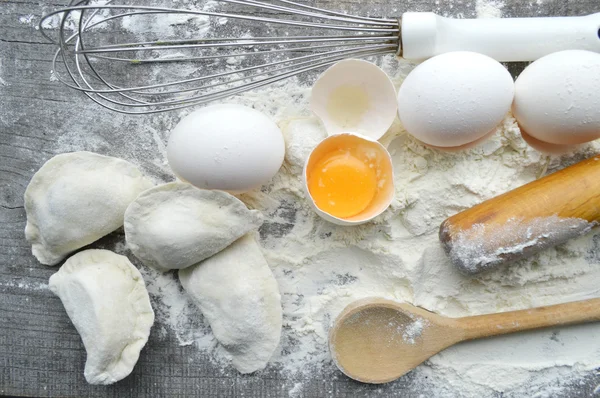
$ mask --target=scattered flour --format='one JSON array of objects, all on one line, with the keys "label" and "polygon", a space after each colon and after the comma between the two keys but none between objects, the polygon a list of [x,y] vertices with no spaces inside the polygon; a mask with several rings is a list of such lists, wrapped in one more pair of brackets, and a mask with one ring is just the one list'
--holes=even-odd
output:
[{"label": "scattered flour", "polygon": [[19,17],[19,21],[21,24],[25,24],[30,25],[34,19],[36,17],[32,14],[27,14],[29,15],[23,15]]},{"label": "scattered flour", "polygon": [[0,84],[4,86],[8,86],[9,84],[4,80],[2,76],[3,74],[3,68],[2,64],[3,60],[0,57]]},{"label": "scattered flour", "polygon": [[403,333],[403,340],[411,344],[415,344],[416,340],[420,337],[423,331],[426,326],[427,321],[421,318],[416,319],[406,327]]},{"label": "scattered flour", "polygon": [[289,397],[292,398],[300,397],[302,394],[303,388],[303,384],[298,382],[294,384],[294,385],[288,392]]},{"label": "scattered flour", "polygon": [[[286,162],[268,187],[239,196],[249,207],[261,210],[267,219],[260,231],[263,252],[279,283],[284,314],[284,328],[281,348],[273,359],[272,366],[291,378],[309,379],[319,374],[336,373],[328,353],[327,336],[332,321],[346,305],[360,298],[375,296],[408,302],[447,316],[455,317],[518,309],[596,297],[600,294],[600,258],[596,253],[600,240],[596,235],[586,235],[507,267],[470,278],[458,273],[444,252],[437,235],[440,223],[447,217],[484,200],[531,181],[545,173],[600,152],[600,143],[594,142],[579,148],[579,152],[560,157],[547,157],[528,147],[520,137],[515,120],[509,115],[492,138],[483,145],[461,153],[442,153],[424,147],[405,133],[397,122],[384,138],[392,155],[396,181],[396,197],[390,209],[372,223],[350,228],[333,225],[321,219],[312,211],[303,192],[300,174],[308,152],[325,134],[317,119],[306,114],[308,95],[307,88],[291,81],[282,87],[273,86],[257,93],[251,92],[227,101],[252,106],[272,116],[283,129],[287,145]],[[439,396],[483,397],[501,393],[523,395],[535,390],[550,396],[559,393],[568,381],[576,381],[600,365],[600,325],[592,324],[502,337],[462,344],[440,353],[413,372],[416,382]],[[182,345],[192,344],[203,352],[212,352],[216,366],[227,366],[227,358],[173,275],[156,273],[146,269],[144,273],[154,300],[159,325],[167,328],[163,333],[174,333]],[[399,85],[404,72],[387,58],[381,62]],[[419,324],[405,332],[408,342],[419,334]],[[156,116],[172,127],[177,119],[170,116]]]},{"label": "scattered flour", "polygon": [[49,81],[54,82],[60,81],[59,80],[59,79],[56,75],[55,71],[51,70],[50,72],[50,76]]},{"label": "scattered flour", "polygon": [[[43,21],[41,25],[42,28],[50,30],[55,29],[59,29],[61,22],[61,15],[55,15],[48,18]],[[65,29],[71,31],[75,31],[76,27],[76,23],[77,17],[69,16],[65,22]]]},{"label": "scattered flour", "polygon": [[[239,196],[249,207],[261,210],[267,219],[260,231],[263,252],[276,277],[282,296],[284,323],[281,347],[270,365],[289,380],[342,377],[332,364],[327,346],[327,334],[333,320],[346,305],[360,298],[375,296],[408,302],[447,316],[456,317],[533,307],[600,296],[600,235],[589,234],[505,268],[468,278],[455,271],[436,236],[441,222],[450,215],[572,163],[600,152],[600,142],[590,143],[563,157],[542,155],[526,145],[512,116],[508,115],[490,140],[475,148],[457,153],[443,153],[424,147],[406,134],[398,120],[381,140],[393,156],[397,195],[389,209],[372,223],[354,227],[340,227],[324,221],[312,211],[303,192],[300,175],[307,153],[325,134],[317,119],[308,112],[309,82],[294,77],[283,83],[231,98],[224,102],[248,105],[271,116],[282,128],[287,144],[286,162],[268,187]],[[540,397],[561,395],[565,386],[593,373],[600,364],[600,324],[592,324],[499,337],[461,344],[440,353],[411,373],[415,389],[436,397],[530,396],[534,392]],[[157,179],[172,179],[165,166],[164,143],[176,122],[190,110],[133,119],[116,114],[110,123],[87,126],[77,122],[60,138],[54,151],[94,150],[136,162]],[[173,273],[162,274],[142,266],[156,314],[156,328],[163,336],[174,334],[181,345],[191,345],[215,359],[215,366],[227,368],[226,356]],[[388,72],[398,87],[413,65],[388,56],[375,60]],[[125,126],[138,138],[108,142],[102,131],[117,124]],[[478,17],[500,17],[502,2],[477,1]],[[290,384],[289,396],[303,396],[303,381]],[[189,21],[171,20],[162,29],[171,32]],[[399,393],[397,384],[391,382],[376,391]],[[406,331],[409,340],[420,334],[418,325]],[[132,23],[126,27],[134,33],[143,28]],[[216,7],[210,1],[205,9]]]},{"label": "scattered flour", "polygon": [[15,280],[5,280],[0,282],[0,287],[4,287],[17,288],[22,290],[31,291],[43,291],[48,290],[48,283],[27,282]]},{"label": "scattered flour", "polygon": [[[62,14],[57,14],[44,20],[41,25],[42,29],[49,30],[56,30],[60,28],[62,18]],[[73,11],[68,15],[64,26],[67,31],[76,31],[78,28],[78,22],[81,15],[81,11]],[[90,26],[100,22],[106,17],[110,16],[110,10],[102,10],[89,19],[86,18]],[[34,24],[35,29],[39,29],[37,18],[31,14],[31,18],[25,17],[19,19],[21,23]],[[91,0],[89,3],[90,7],[95,5],[100,6],[106,4],[107,0]],[[92,27],[92,29],[106,29],[107,25],[101,22],[99,25]]]},{"label": "scattered flour", "polygon": [[185,14],[169,14],[159,17],[155,15],[142,15],[122,18],[122,25],[124,29],[132,33],[137,34],[157,33],[161,35],[161,39],[175,36],[177,32],[176,28],[179,26],[184,26],[191,24],[195,25],[192,29],[197,32],[200,28],[203,33],[209,30],[209,17],[200,15],[196,16],[192,16]]},{"label": "scattered flour", "polygon": [[548,217],[539,217],[526,220],[514,218],[508,219],[505,224],[500,226],[491,222],[472,225],[468,230],[453,232],[453,225],[442,224],[440,235],[448,254],[452,260],[453,264],[466,274],[481,272],[507,262],[519,260],[532,254],[563,243],[574,238],[588,233],[597,223],[578,218],[561,218],[556,215]]},{"label": "scattered flour", "polygon": [[500,18],[502,15],[502,9],[504,6],[504,2],[500,0],[476,0],[476,13],[478,18]]}]

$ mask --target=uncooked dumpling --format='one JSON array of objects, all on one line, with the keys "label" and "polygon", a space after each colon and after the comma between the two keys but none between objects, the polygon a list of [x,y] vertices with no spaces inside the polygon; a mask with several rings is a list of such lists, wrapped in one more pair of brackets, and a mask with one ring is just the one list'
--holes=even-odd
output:
[{"label": "uncooked dumpling", "polygon": [[182,269],[197,263],[217,253],[248,232],[257,228],[262,224],[262,214],[258,211],[249,209],[239,200],[226,192],[199,189],[187,183],[174,182],[158,186],[143,192],[128,208],[125,215],[125,231],[127,243],[133,253],[147,265],[161,270]]},{"label": "uncooked dumpling", "polygon": [[84,375],[89,384],[112,384],[128,376],[137,362],[140,352],[146,343],[154,320],[154,315],[144,281],[140,273],[127,258],[107,250],[86,250],[76,254],[68,259],[58,272],[50,277],[49,286],[50,290],[60,297],[68,315],[81,337],[87,353]]},{"label": "uncooked dumpling", "polygon": [[48,265],[57,264],[68,254],[97,240],[122,226],[124,214],[127,207],[141,192],[154,185],[143,176],[137,167],[126,161],[89,152],[74,152],[55,156],[46,162],[32,178],[25,192],[24,198],[27,221],[25,232],[26,238],[32,245],[32,253],[42,263]]},{"label": "uncooked dumpling", "polygon": [[232,358],[233,365],[242,373],[250,373],[264,368],[272,356],[280,341],[282,322],[281,298],[278,285],[252,234],[248,234],[212,257],[196,265],[179,271],[179,277],[183,287],[192,298],[208,321],[215,336]]}]

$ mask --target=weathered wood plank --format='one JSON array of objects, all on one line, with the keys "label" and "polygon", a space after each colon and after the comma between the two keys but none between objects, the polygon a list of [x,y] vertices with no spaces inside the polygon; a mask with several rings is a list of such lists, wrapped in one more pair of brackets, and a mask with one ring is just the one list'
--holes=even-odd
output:
[{"label": "weathered wood plank", "polygon": [[[0,3],[0,395],[15,396],[118,397],[200,396],[205,397],[286,397],[296,381],[286,379],[273,368],[252,376],[241,376],[231,369],[221,370],[212,366],[210,360],[191,347],[180,347],[174,337],[160,338],[153,334],[131,376],[113,386],[105,387],[88,386],[83,377],[85,351],[59,300],[45,288],[49,277],[56,269],[40,265],[30,253],[30,247],[24,238],[25,215],[23,207],[23,193],[31,176],[46,160],[65,149],[87,149],[135,160],[146,159],[144,148],[154,148],[157,144],[147,130],[165,131],[176,121],[177,115],[130,118],[113,114],[90,103],[84,97],[50,80],[51,61],[54,50],[33,26],[19,19],[31,16],[38,22],[41,12],[68,4],[68,0],[47,2],[20,0],[5,0]],[[475,0],[457,0],[450,2],[430,0],[319,0],[311,3],[326,8],[376,16],[398,16],[405,11],[435,11],[443,15],[470,17],[475,16]],[[346,379],[333,369],[328,369],[319,377],[303,381],[303,397],[354,397],[375,394],[382,397],[415,397],[428,394],[409,376],[384,387],[362,385]],[[579,15],[600,11],[598,0],[548,0],[529,6],[529,2],[506,0],[504,10],[506,16]],[[571,397],[589,397],[600,379],[591,373],[588,378],[572,389]],[[144,167],[151,174],[162,177],[164,173],[158,164],[146,162]],[[100,245],[110,246],[120,238],[119,232],[100,241]],[[518,71],[524,65],[511,65],[511,70]],[[79,131],[86,131],[86,136],[77,136]],[[130,144],[133,139],[140,141],[137,145]]]}]

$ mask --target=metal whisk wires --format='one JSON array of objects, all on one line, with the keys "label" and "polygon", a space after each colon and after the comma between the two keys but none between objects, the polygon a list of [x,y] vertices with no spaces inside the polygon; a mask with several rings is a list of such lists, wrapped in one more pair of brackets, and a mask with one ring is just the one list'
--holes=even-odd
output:
[{"label": "metal whisk wires", "polygon": [[[108,1],[101,5],[85,0],[73,0],[69,6],[46,15],[40,23],[42,34],[58,46],[53,61],[53,74],[64,84],[83,93],[105,108],[128,114],[142,114],[173,110],[217,100],[282,80],[301,73],[323,68],[343,59],[374,56],[399,51],[399,20],[352,16],[286,0],[274,0],[271,4],[255,0],[219,0],[235,10],[231,12],[222,12],[211,9],[190,9],[143,5],[129,1],[125,4]],[[228,24],[229,37],[214,37]],[[58,34],[53,40],[50,33],[52,27]]]}]

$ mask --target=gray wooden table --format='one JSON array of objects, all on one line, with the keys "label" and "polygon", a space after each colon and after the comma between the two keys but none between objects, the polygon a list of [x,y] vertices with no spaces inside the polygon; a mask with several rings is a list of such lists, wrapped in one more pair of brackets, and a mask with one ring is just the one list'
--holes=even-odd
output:
[{"label": "gray wooden table", "polygon": [[[298,380],[286,378],[274,368],[245,377],[230,369],[216,369],[207,358],[190,347],[180,347],[172,336],[158,338],[153,334],[131,376],[113,386],[105,387],[89,386],[83,378],[85,351],[59,300],[45,288],[49,277],[56,269],[39,264],[31,254],[30,245],[24,240],[25,213],[23,207],[23,193],[33,173],[50,157],[66,150],[91,150],[141,162],[145,157],[144,149],[156,146],[152,133],[167,131],[177,120],[176,115],[164,116],[126,117],[110,113],[88,102],[84,97],[65,88],[49,79],[53,49],[33,26],[42,12],[67,4],[67,0],[55,0],[47,3],[30,0],[0,0],[0,395],[13,396],[130,397],[190,396],[213,397],[287,397]],[[402,397],[432,396],[432,392],[417,384],[410,374],[398,381],[384,386],[365,386],[343,377],[334,369],[326,369],[317,377],[302,381],[304,385],[297,397],[357,397],[361,396]],[[326,8],[343,9],[361,14],[368,10],[374,14],[394,16],[406,11],[432,11],[451,16],[474,17],[475,0],[436,1],[432,0],[321,0],[314,3]],[[599,0],[553,0],[533,1],[507,0],[503,9],[505,16],[582,15],[600,11]],[[589,397],[600,379],[595,373],[569,388],[570,397]],[[95,246],[111,248],[121,237],[118,231]],[[163,173],[160,167],[147,162],[146,172],[159,176]],[[448,389],[448,396],[458,396],[461,392]],[[516,71],[523,65],[511,65],[511,70]],[[497,396],[511,396],[509,391]]]}]

